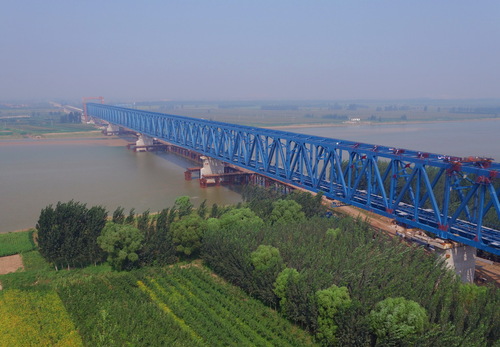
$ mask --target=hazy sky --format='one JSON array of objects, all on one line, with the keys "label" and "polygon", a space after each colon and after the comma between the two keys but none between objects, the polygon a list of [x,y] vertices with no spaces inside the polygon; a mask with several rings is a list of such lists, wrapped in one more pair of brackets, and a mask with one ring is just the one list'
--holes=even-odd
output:
[{"label": "hazy sky", "polygon": [[318,1],[268,0],[264,1],[116,0],[42,0],[3,0],[0,9],[0,100],[15,99],[54,99],[99,96],[132,100],[173,99],[275,99],[448,98],[500,98],[500,1],[496,0],[342,1]]}]

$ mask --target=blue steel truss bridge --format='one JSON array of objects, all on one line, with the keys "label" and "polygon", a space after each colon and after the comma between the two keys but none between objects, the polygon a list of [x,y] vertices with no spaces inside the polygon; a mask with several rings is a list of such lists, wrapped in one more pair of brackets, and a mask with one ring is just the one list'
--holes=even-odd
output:
[{"label": "blue steel truss bridge", "polygon": [[500,256],[500,164],[489,158],[473,157],[463,158],[417,151],[260,128],[92,103],[86,106],[88,115],[134,131],[267,176],[315,192],[322,192],[326,197],[391,218],[401,223],[430,232],[440,238],[459,242]]}]

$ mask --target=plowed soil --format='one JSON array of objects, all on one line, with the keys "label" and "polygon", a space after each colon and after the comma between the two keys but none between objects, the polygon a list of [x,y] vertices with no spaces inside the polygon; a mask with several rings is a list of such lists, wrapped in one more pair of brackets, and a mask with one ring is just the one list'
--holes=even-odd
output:
[{"label": "plowed soil", "polygon": [[1,257],[0,258],[0,275],[2,275],[17,271],[19,269],[24,269],[21,255],[17,254],[14,255]]}]

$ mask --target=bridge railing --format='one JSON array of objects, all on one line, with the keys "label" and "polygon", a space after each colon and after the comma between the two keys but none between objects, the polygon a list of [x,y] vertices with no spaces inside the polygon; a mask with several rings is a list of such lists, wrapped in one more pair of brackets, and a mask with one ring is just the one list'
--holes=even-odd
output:
[{"label": "bridge railing", "polygon": [[86,106],[89,115],[152,137],[196,151],[200,153],[304,188],[314,192],[323,192],[326,197],[359,207],[394,219],[409,226],[424,229],[442,238],[461,242],[500,255],[500,165],[488,158],[459,158],[451,156],[307,135],[158,113],[91,103]]}]

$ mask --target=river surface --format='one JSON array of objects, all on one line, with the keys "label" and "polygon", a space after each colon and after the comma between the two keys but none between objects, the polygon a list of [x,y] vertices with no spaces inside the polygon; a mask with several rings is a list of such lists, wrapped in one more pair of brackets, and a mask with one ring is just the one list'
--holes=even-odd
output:
[{"label": "river surface", "polygon": [[477,120],[473,121],[454,121],[435,123],[395,124],[385,125],[355,125],[336,127],[291,128],[283,129],[287,131],[351,141],[402,148],[431,153],[462,157],[471,156],[477,156],[494,158],[496,163],[500,161],[500,120]]},{"label": "river surface", "polygon": [[110,216],[117,206],[125,207],[125,214],[133,207],[138,214],[148,209],[153,212],[172,207],[177,197],[187,195],[196,207],[206,198],[209,208],[214,203],[221,205],[234,204],[241,201],[241,195],[225,187],[200,188],[198,180],[184,181],[184,172],[187,167],[196,167],[194,163],[170,153],[134,153],[123,146],[109,146],[104,139],[100,145],[98,140],[80,141],[65,140],[52,144],[44,144],[34,141],[5,145],[0,142],[0,232],[7,232],[36,226],[41,209],[50,204],[56,205],[58,201],[66,202],[72,199],[84,203],[88,206],[101,205],[107,208]]},{"label": "river surface", "polygon": [[[138,214],[148,209],[153,212],[172,206],[177,196],[188,195],[196,206],[206,198],[210,207],[214,202],[221,205],[241,202],[240,194],[225,187],[200,188],[197,180],[184,181],[184,169],[197,165],[173,154],[163,153],[135,153],[126,149],[123,143],[110,145],[110,140],[80,140],[22,141],[0,141],[0,233],[34,227],[38,219],[41,209],[50,204],[73,199],[91,206],[102,205],[108,209],[110,216],[117,206],[125,207],[125,214],[133,207]],[[288,128],[283,130],[374,144],[398,147],[455,156],[488,156],[500,160],[500,121],[472,121],[394,125],[354,125],[342,127]]]}]

